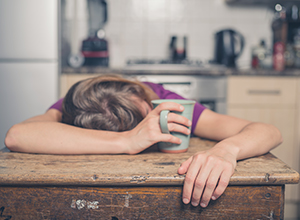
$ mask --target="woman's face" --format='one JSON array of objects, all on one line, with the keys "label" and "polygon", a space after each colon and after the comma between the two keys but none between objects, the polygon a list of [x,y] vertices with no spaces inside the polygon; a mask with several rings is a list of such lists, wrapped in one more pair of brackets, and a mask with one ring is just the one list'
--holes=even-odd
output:
[{"label": "woman's face", "polygon": [[134,103],[135,103],[140,110],[142,114],[143,118],[144,116],[145,118],[152,109],[150,105],[144,100],[143,100],[136,96],[133,96],[132,98]]}]

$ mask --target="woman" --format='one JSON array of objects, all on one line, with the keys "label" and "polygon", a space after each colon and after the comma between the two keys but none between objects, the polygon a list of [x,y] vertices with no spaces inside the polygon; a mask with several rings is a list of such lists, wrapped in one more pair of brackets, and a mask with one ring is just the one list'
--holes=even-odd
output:
[{"label": "woman", "polygon": [[[183,111],[183,106],[171,102],[163,103],[152,110],[151,99],[182,99],[182,97],[165,89],[158,84],[136,82],[113,76],[102,76],[81,81],[72,86],[64,99],[56,103],[44,114],[29,119],[12,127],[8,132],[5,141],[6,146],[13,151],[33,153],[62,154],[136,154],[161,141],[179,144],[181,140],[169,134],[162,134],[159,125],[159,115],[162,110]],[[214,147],[206,151],[199,152],[181,164],[178,170],[178,174],[186,174],[183,190],[182,201],[186,204],[190,202],[194,206],[206,207],[211,199],[215,200],[224,192],[235,169],[237,160],[248,158],[266,153],[283,142],[279,130],[272,125],[251,122],[246,120],[219,114],[205,108],[201,104],[196,104],[192,122],[181,116],[170,113],[168,117],[168,127],[170,131],[179,132],[189,134],[187,127],[192,125],[192,133],[197,136],[218,141]]]}]

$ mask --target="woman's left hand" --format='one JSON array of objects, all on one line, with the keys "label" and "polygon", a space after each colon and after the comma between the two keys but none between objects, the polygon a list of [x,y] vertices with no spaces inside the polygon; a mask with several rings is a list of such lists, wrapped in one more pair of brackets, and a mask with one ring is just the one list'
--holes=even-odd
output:
[{"label": "woman's left hand", "polygon": [[185,204],[191,203],[194,207],[195,206],[201,205],[201,207],[206,207],[211,199],[216,200],[225,190],[229,183],[230,178],[234,172],[236,165],[236,155],[225,146],[220,142],[212,148],[206,151],[200,152],[197,153],[184,162],[182,164],[178,170],[179,174],[186,174],[184,183],[182,199]]},{"label": "woman's left hand", "polygon": [[178,170],[178,174],[186,174],[184,183],[182,199],[185,204],[190,203],[195,206],[200,205],[205,208],[211,199],[215,200],[222,195],[229,183],[231,177],[234,172],[236,166],[237,160],[243,159],[260,155],[266,153],[283,141],[279,130],[272,125],[260,123],[255,123],[242,119],[216,113],[208,109],[205,109],[198,120],[194,133],[196,135],[211,140],[219,141],[216,145],[209,150],[197,153],[182,164]]}]

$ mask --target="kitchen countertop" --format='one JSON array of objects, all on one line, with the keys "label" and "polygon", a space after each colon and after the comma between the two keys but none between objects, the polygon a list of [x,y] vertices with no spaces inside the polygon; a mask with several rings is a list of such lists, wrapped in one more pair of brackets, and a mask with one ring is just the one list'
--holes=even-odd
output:
[{"label": "kitchen countertop", "polygon": [[198,68],[181,68],[179,67],[174,69],[168,68],[145,68],[147,69],[139,68],[116,68],[94,67],[82,67],[78,68],[64,67],[62,69],[62,74],[107,74],[111,73],[125,75],[154,75],[158,74],[162,75],[192,75],[215,76],[228,76],[232,75],[263,76],[300,76],[300,69],[287,69],[281,72],[268,69],[237,69],[221,67],[215,68],[216,67]]}]

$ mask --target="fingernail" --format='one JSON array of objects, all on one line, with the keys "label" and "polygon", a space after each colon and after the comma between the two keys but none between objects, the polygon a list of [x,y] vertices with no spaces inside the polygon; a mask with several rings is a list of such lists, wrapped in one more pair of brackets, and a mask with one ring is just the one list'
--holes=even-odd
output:
[{"label": "fingernail", "polygon": [[190,127],[192,124],[192,123],[189,119],[188,124]]},{"label": "fingernail", "polygon": [[183,203],[188,204],[189,202],[190,201],[186,198],[184,198],[183,201]]},{"label": "fingernail", "polygon": [[184,107],[182,106],[180,106],[180,110],[184,110]]},{"label": "fingernail", "polygon": [[190,203],[194,206],[198,206],[198,203],[194,202]]},{"label": "fingernail", "polygon": [[214,200],[218,199],[214,196],[211,197],[213,201]]},{"label": "fingernail", "polygon": [[204,208],[207,206],[205,203],[201,203],[200,206]]}]

